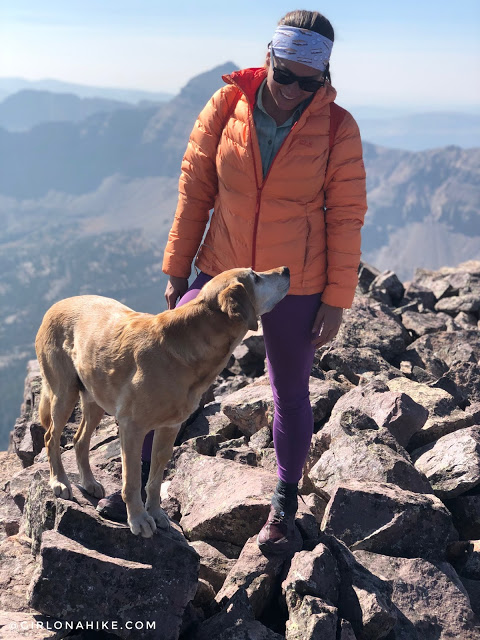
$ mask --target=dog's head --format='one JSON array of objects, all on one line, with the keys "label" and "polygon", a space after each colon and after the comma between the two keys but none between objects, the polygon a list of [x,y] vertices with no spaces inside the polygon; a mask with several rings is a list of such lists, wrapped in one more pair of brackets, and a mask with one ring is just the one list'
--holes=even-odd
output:
[{"label": "dog's head", "polygon": [[258,326],[257,317],[272,310],[275,305],[287,294],[290,284],[290,276],[288,267],[281,267],[264,272],[256,272],[249,268],[239,268],[226,271],[218,275],[205,285],[202,291],[203,297],[210,305],[218,305],[218,308],[232,319],[245,323],[250,330],[256,330]]}]

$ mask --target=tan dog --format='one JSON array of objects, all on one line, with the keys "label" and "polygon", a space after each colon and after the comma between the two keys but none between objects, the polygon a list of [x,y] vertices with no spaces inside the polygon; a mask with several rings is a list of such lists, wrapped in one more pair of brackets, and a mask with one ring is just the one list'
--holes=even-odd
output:
[{"label": "tan dog", "polygon": [[[90,435],[98,425],[105,411],[116,417],[119,427],[123,476],[122,497],[126,504],[130,529],[135,534],[150,537],[158,527],[169,528],[168,518],[160,507],[160,489],[165,467],[172,454],[174,442],[181,424],[196,408],[204,391],[210,386],[248,330],[257,328],[257,317],[271,310],[287,293],[290,281],[288,267],[280,268],[258,274],[251,269],[235,269],[222,273],[206,284],[196,299],[178,308],[155,315],[136,312],[113,299],[89,295],[65,299],[52,306],[46,313],[36,339],[36,349],[43,380],[39,411],[41,423],[46,430],[45,440],[50,466],[50,485],[57,497],[72,498],[71,486],[62,464],[59,445],[61,433],[80,395],[83,413],[74,441],[81,486],[97,498],[104,497],[104,488],[94,479],[89,462]],[[141,451],[145,434],[155,429],[150,473],[146,489],[147,497],[145,507],[141,498]]]}]

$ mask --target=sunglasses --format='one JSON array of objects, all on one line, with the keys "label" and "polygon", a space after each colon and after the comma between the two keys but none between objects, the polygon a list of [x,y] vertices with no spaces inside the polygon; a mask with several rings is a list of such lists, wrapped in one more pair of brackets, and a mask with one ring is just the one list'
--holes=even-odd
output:
[{"label": "sunglasses", "polygon": [[313,93],[324,86],[325,80],[318,80],[311,77],[299,76],[293,74],[290,70],[278,68],[276,65],[276,57],[274,53],[273,47],[271,47],[272,58],[273,62],[273,77],[274,81],[280,84],[285,85],[293,84],[294,82],[298,82],[300,89],[304,91]]}]

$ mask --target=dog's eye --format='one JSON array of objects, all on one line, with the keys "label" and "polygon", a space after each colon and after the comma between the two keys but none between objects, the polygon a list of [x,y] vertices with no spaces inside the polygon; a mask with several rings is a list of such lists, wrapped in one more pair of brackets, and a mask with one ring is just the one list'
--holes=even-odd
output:
[{"label": "dog's eye", "polygon": [[255,272],[253,272],[253,274],[254,282],[257,283],[261,280],[260,279],[259,275]]}]

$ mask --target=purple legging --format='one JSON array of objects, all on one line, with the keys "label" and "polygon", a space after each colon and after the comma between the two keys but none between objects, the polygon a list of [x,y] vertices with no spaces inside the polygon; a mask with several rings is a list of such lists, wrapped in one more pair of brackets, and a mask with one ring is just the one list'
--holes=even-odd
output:
[{"label": "purple legging", "polygon": [[[311,343],[311,331],[316,313],[320,305],[321,293],[310,295],[288,295],[270,312],[262,316],[262,324],[267,356],[268,371],[274,398],[275,410],[273,426],[273,437],[277,460],[278,475],[281,480],[293,484],[300,480],[313,433],[313,417],[309,397],[309,379],[315,350]],[[201,272],[176,306],[180,306],[194,299],[211,277]],[[142,454],[142,460],[150,460],[153,436],[153,430],[145,438]]]}]

